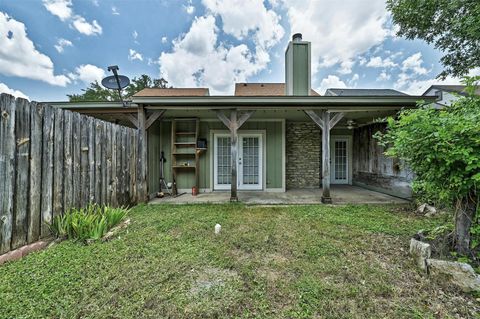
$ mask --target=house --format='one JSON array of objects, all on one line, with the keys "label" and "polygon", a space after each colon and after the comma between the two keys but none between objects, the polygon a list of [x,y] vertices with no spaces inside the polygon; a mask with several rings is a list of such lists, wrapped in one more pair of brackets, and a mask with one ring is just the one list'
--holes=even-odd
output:
[{"label": "house", "polygon": [[[436,97],[437,99],[434,104],[436,108],[442,108],[450,105],[454,102],[461,96],[467,95],[465,91],[466,87],[465,85],[431,85],[421,96],[428,97]],[[478,95],[480,95],[480,88],[477,88],[475,92]]]},{"label": "house", "polygon": [[[321,189],[321,200],[325,203],[332,202],[330,185],[340,184],[360,186],[372,190],[404,198],[411,197],[411,175],[402,166],[399,160],[385,157],[382,148],[373,137],[374,133],[384,128],[384,124],[377,120],[397,113],[401,108],[414,108],[417,101],[425,97],[407,95],[398,91],[381,89],[330,89],[322,96],[311,88],[311,43],[303,40],[301,34],[295,34],[289,43],[285,53],[285,83],[236,83],[234,96],[211,96],[207,88],[146,89],[135,94],[127,108],[118,103],[55,103],[55,105],[138,128],[141,133],[141,156],[148,164],[143,173],[148,177],[148,193],[153,197],[160,188],[160,172],[163,153],[165,179],[169,182],[173,181],[178,193],[191,191],[194,186],[201,192],[230,192],[231,201],[237,200],[237,191],[284,192],[295,189]],[[426,97],[432,101],[437,97]]]}]

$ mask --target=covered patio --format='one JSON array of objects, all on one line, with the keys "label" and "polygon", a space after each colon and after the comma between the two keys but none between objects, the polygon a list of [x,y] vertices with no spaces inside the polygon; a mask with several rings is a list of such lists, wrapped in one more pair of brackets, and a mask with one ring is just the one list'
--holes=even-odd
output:
[{"label": "covered patio", "polygon": [[[238,196],[239,202],[246,204],[277,205],[306,204],[321,204],[322,189],[293,189],[285,192],[238,191]],[[333,203],[337,205],[354,204],[409,204],[408,200],[369,190],[361,187],[348,185],[331,185]],[[226,191],[211,192],[201,193],[194,197],[189,193],[176,197],[165,196],[164,198],[156,198],[150,201],[149,204],[183,204],[206,203],[226,203],[230,201],[230,192]]]}]

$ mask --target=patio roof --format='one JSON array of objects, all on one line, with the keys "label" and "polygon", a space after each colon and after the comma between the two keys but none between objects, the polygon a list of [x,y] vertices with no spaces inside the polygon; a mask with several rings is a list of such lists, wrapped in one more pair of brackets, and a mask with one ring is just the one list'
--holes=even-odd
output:
[{"label": "patio roof", "polygon": [[147,109],[204,109],[208,110],[223,109],[267,110],[290,109],[300,110],[321,109],[344,111],[354,111],[388,109],[398,109],[404,107],[415,107],[418,101],[434,102],[437,97],[415,96],[384,96],[381,95],[377,96],[180,96],[172,97],[168,96],[146,97],[133,97],[130,106],[125,108],[120,102],[45,102],[48,104],[66,109],[83,110],[108,110],[109,112],[116,110],[120,113],[126,113],[135,112],[137,106],[141,104]]}]

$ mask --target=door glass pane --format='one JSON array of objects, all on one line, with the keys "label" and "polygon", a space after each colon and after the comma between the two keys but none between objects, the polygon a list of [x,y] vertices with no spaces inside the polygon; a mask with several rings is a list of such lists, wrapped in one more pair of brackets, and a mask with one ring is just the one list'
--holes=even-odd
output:
[{"label": "door glass pane", "polygon": [[217,137],[217,184],[221,185],[229,185],[231,182],[231,141],[230,137]]},{"label": "door glass pane", "polygon": [[334,149],[335,151],[335,163],[334,172],[335,180],[346,180],[347,178],[347,142],[345,141],[335,141]]},{"label": "door glass pane", "polygon": [[258,185],[259,183],[259,137],[242,137],[242,183],[245,185]]}]

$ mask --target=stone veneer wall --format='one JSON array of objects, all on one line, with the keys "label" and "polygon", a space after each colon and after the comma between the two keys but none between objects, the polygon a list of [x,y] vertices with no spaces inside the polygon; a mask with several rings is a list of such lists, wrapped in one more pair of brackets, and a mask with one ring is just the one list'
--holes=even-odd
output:
[{"label": "stone veneer wall", "polygon": [[311,188],[321,188],[321,130],[312,122],[294,122],[286,121],[286,189]]}]

